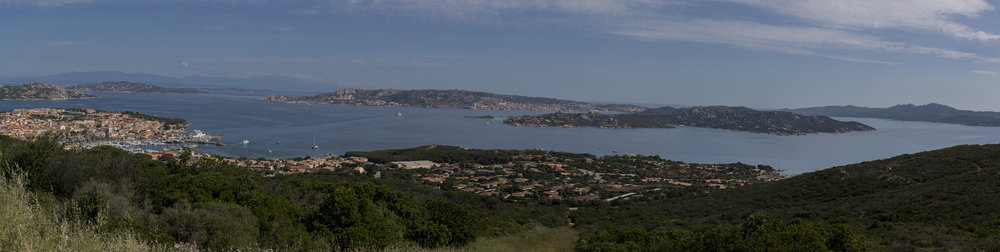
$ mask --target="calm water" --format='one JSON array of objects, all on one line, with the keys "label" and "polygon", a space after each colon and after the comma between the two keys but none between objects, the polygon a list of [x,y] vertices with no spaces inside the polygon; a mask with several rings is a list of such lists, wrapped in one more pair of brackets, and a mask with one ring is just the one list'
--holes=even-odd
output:
[{"label": "calm water", "polygon": [[[854,120],[876,127],[878,131],[837,134],[817,134],[802,136],[780,136],[698,128],[656,129],[618,129],[513,127],[500,124],[500,119],[465,119],[464,115],[492,115],[497,117],[540,112],[510,111],[494,111],[292,104],[258,101],[256,96],[221,94],[135,94],[97,93],[103,98],[65,101],[0,101],[0,110],[40,107],[77,108],[82,107],[107,110],[131,110],[160,116],[186,118],[191,124],[190,129],[199,129],[211,134],[225,135],[225,147],[201,146],[201,152],[231,156],[280,158],[331,153],[342,154],[346,151],[412,147],[431,144],[454,145],[475,148],[525,149],[530,148],[598,154],[626,153],[657,154],[666,159],[705,163],[737,162],[772,165],[791,174],[807,172],[834,166],[890,157],[895,155],[936,149],[961,144],[1000,143],[1000,128],[854,118],[837,118],[843,120]],[[251,141],[248,145],[239,144],[244,138]],[[314,141],[320,150],[311,150]],[[394,116],[399,111],[404,116]]]}]

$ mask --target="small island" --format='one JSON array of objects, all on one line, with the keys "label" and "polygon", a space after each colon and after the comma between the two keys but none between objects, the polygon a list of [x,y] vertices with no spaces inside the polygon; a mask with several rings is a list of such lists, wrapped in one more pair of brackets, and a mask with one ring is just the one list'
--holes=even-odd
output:
[{"label": "small island", "polygon": [[108,82],[80,84],[66,87],[65,89],[87,91],[112,92],[130,93],[135,92],[160,93],[182,93],[187,94],[208,93],[202,90],[191,88],[172,88],[164,87],[143,83],[124,81],[106,81]]},{"label": "small island", "polygon": [[816,133],[840,133],[854,131],[871,131],[876,129],[857,122],[844,122],[835,120],[825,116],[806,116],[789,112],[773,111],[760,111],[742,107],[716,106],[702,107],[682,108],[664,107],[652,109],[641,112],[624,114],[580,113],[566,113],[558,112],[549,114],[516,116],[504,120],[504,124],[515,126],[557,127],[634,128],[670,128],[681,126],[712,128],[780,135],[800,135]]},{"label": "small island", "polygon": [[899,105],[886,108],[875,108],[852,106],[830,106],[795,109],[786,109],[786,111],[802,114],[838,117],[874,118],[905,121],[918,121],[956,124],[972,126],[985,126],[1000,127],[1000,112],[960,110],[949,106],[935,103],[931,103],[924,105],[915,105],[911,104]]},{"label": "small island", "polygon": [[328,104],[366,106],[402,106],[428,108],[470,109],[483,110],[531,110],[535,111],[554,110],[587,111],[606,111],[631,112],[644,111],[645,107],[632,105],[588,103],[550,98],[508,95],[460,90],[412,90],[384,89],[368,90],[349,88],[345,88],[332,93],[323,93],[311,96],[296,97],[288,96],[264,96],[260,100],[310,104]]},{"label": "small island", "polygon": [[32,82],[18,86],[10,86],[0,85],[0,100],[59,100],[96,98],[96,96],[81,92],[73,91],[67,91],[66,89],[53,85],[36,83]]},{"label": "small island", "polygon": [[471,119],[495,119],[495,117],[491,115],[482,115],[478,116],[466,115],[468,116],[463,116],[464,118]]}]

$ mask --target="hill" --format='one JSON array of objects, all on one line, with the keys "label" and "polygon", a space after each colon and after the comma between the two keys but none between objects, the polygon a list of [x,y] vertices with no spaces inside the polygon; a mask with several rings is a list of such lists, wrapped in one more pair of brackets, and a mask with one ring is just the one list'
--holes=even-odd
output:
[{"label": "hill", "polygon": [[760,111],[742,107],[710,106],[685,108],[661,107],[640,112],[625,114],[607,114],[593,113],[577,114],[557,113],[538,115],[529,115],[513,117],[504,120],[505,124],[516,126],[548,126],[571,127],[626,128],[671,128],[675,126],[684,126],[725,129],[761,133],[784,135],[798,135],[814,133],[839,133],[853,131],[867,131],[876,130],[869,126],[855,122],[844,122],[835,120],[825,116],[804,116],[789,112],[769,111]]},{"label": "hill", "polygon": [[737,189],[649,203],[607,207],[581,208],[573,218],[581,229],[593,231],[614,227],[643,226],[643,230],[689,230],[700,225],[721,226],[750,221],[755,214],[764,213],[772,219],[783,220],[787,223],[816,223],[820,226],[843,224],[862,235],[869,237],[868,241],[895,250],[906,250],[916,248],[940,250],[981,250],[994,251],[1000,248],[1000,213],[994,210],[1000,209],[1000,145],[966,145],[844,166],[803,174],[774,182],[750,185]]},{"label": "hill", "polygon": [[383,89],[369,90],[345,88],[332,93],[324,93],[311,96],[298,97],[282,96],[269,96],[261,98],[261,100],[288,102],[295,103],[352,105],[365,106],[402,106],[432,108],[474,109],[499,110],[564,110],[587,111],[593,110],[612,111],[643,111],[644,107],[632,105],[587,103],[550,98],[495,94],[491,93],[460,90],[411,90]]},{"label": "hill", "polygon": [[55,100],[78,99],[96,98],[96,96],[80,92],[72,91],[68,91],[60,87],[52,85],[35,83],[30,83],[17,86],[6,86],[0,85],[0,100]]},{"label": "hill", "polygon": [[973,126],[1000,126],[1000,112],[993,112],[961,110],[941,104],[933,103],[923,105],[916,105],[910,104],[893,106],[888,108],[874,108],[851,106],[832,106],[792,109],[785,109],[788,111],[803,114],[837,117],[877,118],[906,121],[916,121],[935,122],[966,125]]},{"label": "hill", "polygon": [[57,85],[73,85],[81,83],[94,83],[112,80],[118,80],[145,83],[166,87],[173,87],[177,88],[186,87],[206,89],[213,88],[224,89],[228,88],[249,89],[281,89],[279,91],[307,91],[312,92],[343,87],[338,85],[319,81],[297,78],[291,76],[281,75],[250,77],[214,77],[197,75],[180,77],[173,77],[142,73],[128,73],[116,71],[91,71],[89,72],[69,72],[43,76],[23,77],[6,77],[5,80],[26,82],[30,81],[50,83]]},{"label": "hill", "polygon": [[91,91],[116,92],[141,92],[164,93],[186,93],[190,94],[197,93],[208,93],[202,90],[191,88],[172,88],[162,87],[144,83],[125,81],[105,81],[107,82],[81,84],[66,87],[66,89],[74,90]]}]

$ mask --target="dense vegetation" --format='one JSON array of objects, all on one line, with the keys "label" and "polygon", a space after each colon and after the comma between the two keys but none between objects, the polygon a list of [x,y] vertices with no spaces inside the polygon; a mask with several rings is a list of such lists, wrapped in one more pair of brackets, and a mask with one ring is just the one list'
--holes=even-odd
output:
[{"label": "dense vegetation", "polygon": [[[365,174],[339,170],[268,177],[209,157],[190,164],[188,154],[162,161],[107,146],[81,150],[65,150],[50,136],[27,142],[0,136],[0,218],[0,250],[44,249],[109,249],[144,250],[177,246],[216,250],[246,249],[307,250],[375,250],[387,248],[413,249],[468,245],[478,239],[533,230],[540,226],[558,227],[560,240],[575,239],[576,233],[564,231],[570,222],[581,234],[575,248],[582,251],[761,251],[765,250],[818,251],[908,250],[915,249],[996,251],[1000,245],[1000,181],[1000,145],[967,145],[832,168],[776,181],[706,193],[688,193],[628,201],[565,202],[544,200],[517,202],[430,187],[415,181],[414,170],[390,170],[378,165],[367,165]],[[420,159],[462,163],[503,163],[505,156],[533,151],[464,150],[456,147],[432,146],[410,149],[352,153],[382,162]]]},{"label": "dense vegetation", "polygon": [[[967,145],[838,167],[800,175],[774,182],[750,185],[742,188],[649,203],[604,207],[582,207],[571,216],[580,229],[598,234],[607,229],[615,230],[637,226],[651,230],[650,234],[615,240],[615,245],[652,239],[679,239],[673,231],[682,230],[695,232],[685,233],[681,237],[700,236],[699,226],[707,225],[714,227],[723,226],[721,234],[732,233],[724,227],[730,225],[740,226],[750,216],[762,211],[775,220],[783,220],[787,223],[814,223],[818,233],[830,240],[832,233],[850,231],[866,237],[870,243],[892,249],[924,248],[943,249],[971,249],[994,251],[1000,249],[1000,214],[994,210],[1000,209],[1000,145]],[[681,239],[680,245],[669,241],[640,248],[650,249],[684,245],[687,240]],[[606,235],[596,235],[600,241],[607,240]]]},{"label": "dense vegetation", "polygon": [[378,178],[348,172],[324,172],[270,177],[211,158],[204,158],[196,163],[188,163],[190,154],[163,161],[152,160],[145,154],[131,154],[119,149],[105,146],[82,150],[64,150],[55,138],[45,137],[32,141],[21,141],[0,135],[0,170],[9,179],[24,178],[26,187],[49,200],[55,218],[83,224],[98,233],[109,235],[129,234],[146,244],[186,244],[204,249],[219,250],[267,248],[282,250],[324,250],[379,249],[398,244],[413,244],[424,247],[459,246],[470,242],[481,236],[498,235],[514,232],[536,225],[559,226],[566,224],[566,209],[555,205],[515,204],[461,192],[444,192],[415,183],[408,176],[385,176]]},{"label": "dense vegetation", "polygon": [[0,100],[54,100],[77,99],[95,98],[97,96],[75,91],[68,91],[60,87],[52,85],[36,83],[29,83],[18,86],[10,86],[0,85]]},{"label": "dense vegetation", "polygon": [[411,90],[383,89],[369,90],[345,88],[332,93],[323,93],[311,96],[298,97],[280,96],[271,96],[260,98],[266,100],[305,103],[318,103],[348,105],[381,106],[405,106],[433,108],[488,109],[499,110],[565,110],[586,111],[593,110],[616,111],[641,111],[647,108],[633,105],[588,103],[550,98],[495,94],[491,93],[460,90]]},{"label": "dense vegetation", "polygon": [[936,122],[967,125],[974,126],[1000,126],[1000,112],[993,112],[960,110],[944,105],[933,103],[923,105],[916,105],[910,104],[893,106],[888,108],[874,108],[851,106],[833,106],[793,109],[786,110],[792,112],[804,114],[843,117],[878,118],[907,121],[917,121]]},{"label": "dense vegetation", "polygon": [[193,88],[173,88],[163,87],[145,83],[132,82],[126,81],[105,81],[107,82],[81,84],[65,87],[68,89],[74,90],[91,91],[116,92],[142,92],[165,93],[206,93],[205,91]]},{"label": "dense vegetation", "polygon": [[770,111],[760,111],[742,107],[710,106],[706,107],[678,108],[668,107],[655,108],[640,112],[621,114],[607,114],[593,113],[575,114],[557,113],[538,115],[529,115],[507,118],[503,123],[516,126],[548,126],[571,127],[628,128],[671,128],[675,126],[686,126],[724,129],[762,133],[785,135],[797,135],[813,133],[837,133],[853,131],[868,131],[876,129],[857,122],[841,122],[825,116],[810,116],[800,115],[788,112]]}]

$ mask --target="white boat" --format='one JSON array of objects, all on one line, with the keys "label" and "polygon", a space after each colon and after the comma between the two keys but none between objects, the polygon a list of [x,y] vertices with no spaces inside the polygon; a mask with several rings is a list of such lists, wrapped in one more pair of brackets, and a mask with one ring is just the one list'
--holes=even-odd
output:
[{"label": "white boat", "polygon": [[402,116],[403,114],[401,112],[397,112],[396,111],[395,116]]},{"label": "white boat", "polygon": [[319,149],[318,145],[314,145],[313,144],[312,149],[317,150],[315,149]]},{"label": "white boat", "polygon": [[250,141],[245,139],[240,142],[245,145],[250,143]]}]

